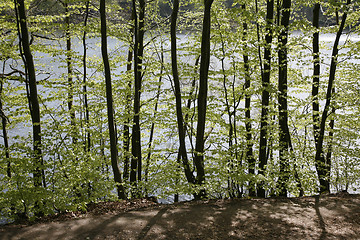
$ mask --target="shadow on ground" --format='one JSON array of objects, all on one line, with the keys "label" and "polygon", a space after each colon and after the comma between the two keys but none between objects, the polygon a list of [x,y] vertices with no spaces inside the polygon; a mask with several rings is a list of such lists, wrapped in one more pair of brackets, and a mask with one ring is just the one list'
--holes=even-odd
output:
[{"label": "shadow on ground", "polygon": [[162,205],[149,208],[131,211],[125,213],[96,216],[59,222],[43,223],[30,226],[8,226],[0,228],[0,239],[130,239],[138,240],[149,239],[317,239],[321,240],[334,239],[359,239],[360,225],[360,195],[337,196],[331,195],[322,197],[309,197],[285,199],[250,199],[189,202],[172,205]]}]

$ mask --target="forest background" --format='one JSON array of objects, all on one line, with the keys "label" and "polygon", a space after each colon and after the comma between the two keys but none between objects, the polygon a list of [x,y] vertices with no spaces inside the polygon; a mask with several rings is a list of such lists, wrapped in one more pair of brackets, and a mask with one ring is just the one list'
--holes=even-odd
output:
[{"label": "forest background", "polygon": [[1,71],[0,102],[2,134],[0,167],[0,197],[1,215],[10,219],[28,217],[32,218],[51,213],[85,208],[88,202],[154,196],[176,201],[181,197],[208,198],[288,196],[299,196],[342,190],[356,192],[359,185],[360,175],[359,163],[360,69],[359,1],[327,0],[284,0],[224,1],[216,0],[192,1],[135,0],[131,1],[53,0],[2,0],[0,4]]}]

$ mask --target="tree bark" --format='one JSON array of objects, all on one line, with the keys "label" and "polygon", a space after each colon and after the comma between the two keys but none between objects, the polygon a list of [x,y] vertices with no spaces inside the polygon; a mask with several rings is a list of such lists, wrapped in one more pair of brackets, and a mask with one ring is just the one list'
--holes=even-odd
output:
[{"label": "tree bark", "polygon": [[[37,86],[35,68],[33,58],[30,47],[29,36],[27,24],[27,20],[24,0],[15,0],[15,7],[18,27],[19,37],[20,52],[25,66],[26,78],[26,84],[29,103],[29,108],[31,116],[32,123],[33,137],[33,156],[32,156],[34,168],[33,173],[34,186],[37,191],[42,187],[46,187],[45,172],[42,151],[41,132],[40,109],[38,98]],[[41,208],[42,201],[36,197],[34,209],[36,217],[40,217],[44,214]]]},{"label": "tree bark", "polygon": [[83,94],[84,98],[85,116],[85,121],[86,125],[85,129],[86,129],[85,133],[86,137],[85,144],[85,150],[86,152],[90,152],[91,144],[91,135],[89,129],[90,116],[89,113],[88,101],[87,82],[87,51],[86,38],[87,32],[86,28],[89,14],[89,8],[90,0],[87,0],[86,3],[85,15],[84,24],[84,29],[82,41],[83,45],[83,56],[82,60],[83,64]]},{"label": "tree bark", "polygon": [[194,163],[197,171],[196,182],[200,187],[200,191],[195,198],[202,198],[206,196],[205,190],[201,187],[205,182],[204,157],[204,150],[205,140],[204,136],[205,132],[206,114],[207,104],[208,82],[208,73],[210,61],[210,41],[211,19],[211,6],[214,0],[204,0],[204,10],[203,25],[201,47],[200,77],[199,85],[198,104],[198,116],[196,138],[195,152],[195,156]]},{"label": "tree bark", "polygon": [[[123,133],[123,139],[124,161],[124,171],[123,175],[124,177],[124,181],[128,181],[129,179],[130,151],[130,129],[131,113],[132,115],[131,108],[132,96],[131,92],[132,88],[132,80],[128,78],[126,95],[125,116],[126,120],[125,118]],[[127,73],[130,73],[132,66],[133,55],[134,49],[133,51],[134,46],[131,46],[134,36],[134,27],[131,27],[129,32],[130,34],[129,43],[130,41],[130,46],[129,46],[126,69]],[[135,20],[134,19],[134,14],[132,13],[131,17],[131,21]]]},{"label": "tree bark", "polygon": [[21,50],[25,66],[26,74],[26,83],[29,89],[29,103],[32,122],[33,136],[33,156],[35,169],[33,174],[34,178],[34,186],[37,187],[45,186],[46,184],[44,180],[45,179],[43,166],[43,162],[41,142],[41,131],[40,112],[40,108],[38,100],[37,84],[36,79],[35,68],[32,54],[30,49],[29,36],[27,25],[27,19],[26,17],[24,0],[15,0],[16,8],[18,14],[18,18],[20,27],[19,32],[20,32],[19,39],[20,37]]},{"label": "tree bark", "polygon": [[[337,32],[332,52],[332,57],[331,61],[329,77],[327,90],[326,95],[326,100],[323,112],[321,118],[317,143],[316,148],[315,161],[315,165],[318,175],[320,186],[319,193],[330,192],[330,178],[331,162],[325,158],[323,148],[324,137],[326,125],[326,121],[328,117],[331,106],[330,106],[333,95],[333,90],[334,86],[337,63],[338,49],[340,38],[344,28],[347,16],[347,9],[345,9],[343,14],[341,23]],[[347,0],[346,6],[350,5],[351,0]]]},{"label": "tree bark", "polygon": [[[248,24],[244,19],[243,26],[243,36],[242,36],[244,44],[243,49],[243,56],[245,76],[244,90],[245,92],[245,118],[246,140],[246,160],[248,164],[248,172],[250,176],[249,185],[249,196],[253,197],[256,196],[255,188],[255,184],[252,179],[255,174],[255,159],[253,153],[252,133],[251,114],[251,95],[249,92],[251,84],[250,70],[249,61],[248,51],[248,47],[246,43],[247,39]],[[246,6],[244,3],[242,6],[243,11],[246,11]]]},{"label": "tree bark", "polygon": [[71,37],[70,20],[71,14],[69,9],[69,5],[67,1],[66,0],[63,4],[65,9],[65,24],[66,48],[66,58],[67,70],[68,92],[68,108],[70,115],[70,131],[72,139],[74,144],[77,142],[77,135],[76,137],[77,132],[75,128],[76,128],[75,117],[76,117],[74,108],[73,107],[74,92],[73,79],[72,59],[71,46]]},{"label": "tree bark", "polygon": [[178,130],[179,140],[179,153],[181,157],[184,170],[186,178],[189,183],[195,183],[193,173],[191,170],[190,165],[188,160],[187,151],[186,147],[185,140],[186,135],[182,110],[182,105],[179,75],[178,76],[177,55],[177,43],[176,39],[177,19],[179,8],[179,0],[174,0],[173,4],[173,8],[171,16],[171,56],[172,72],[174,84],[175,97],[176,101],[176,109]]},{"label": "tree bark", "polygon": [[114,116],[112,89],[111,76],[110,67],[107,50],[107,38],[106,15],[106,11],[105,6],[106,8],[105,0],[100,0],[100,7],[101,29],[101,50],[103,59],[105,79],[106,85],[107,113],[108,117],[108,123],[110,142],[111,163],[114,175],[114,180],[116,184],[119,199],[125,199],[126,197],[124,187],[122,183],[122,179],[120,170],[118,164],[118,159],[117,140]]},{"label": "tree bark", "polygon": [[[10,155],[8,138],[7,129],[7,125],[8,121],[9,121],[4,112],[3,109],[2,97],[3,93],[3,78],[1,75],[0,90],[0,112],[2,124],[3,139],[4,143],[5,157],[7,161],[7,170],[6,168],[7,175],[10,179],[12,177],[11,168],[11,164]],[[5,68],[5,63],[4,66]]]},{"label": "tree bark", "polygon": [[290,175],[289,168],[289,156],[290,158],[289,147],[290,137],[288,125],[288,120],[287,85],[287,68],[288,64],[287,59],[287,53],[288,31],[290,15],[291,0],[283,0],[282,5],[279,12],[280,18],[280,26],[281,30],[278,38],[279,46],[278,54],[279,68],[278,89],[279,91],[278,96],[279,124],[279,150],[280,172],[279,178],[277,183],[278,187],[279,195],[286,197],[287,195],[287,183],[289,180]]},{"label": "tree bark", "polygon": [[313,125],[315,145],[317,147],[318,144],[319,134],[320,119],[319,116],[319,101],[318,97],[320,80],[320,62],[319,39],[319,25],[320,7],[320,3],[316,3],[313,10],[313,27],[316,29],[313,35],[313,43],[312,41],[313,49],[313,60],[314,64],[313,71],[312,96],[312,109]]},{"label": "tree bark", "polygon": [[[274,0],[267,0],[266,28],[266,34],[265,39],[266,43],[264,53],[264,70],[262,74],[262,90],[261,113],[260,128],[259,163],[259,167],[258,174],[263,175],[265,174],[265,170],[267,163],[268,158],[267,155],[268,126],[269,116],[269,105],[270,95],[269,91],[270,85],[271,58],[271,52],[272,34],[273,30],[272,27],[274,15]],[[257,187],[257,193],[258,197],[265,197],[265,191],[263,183],[259,183]]]},{"label": "tree bark", "polygon": [[142,166],[141,143],[140,116],[140,99],[142,79],[142,62],[144,47],[144,42],[143,44],[145,29],[144,31],[145,9],[145,0],[139,0],[139,15],[137,15],[136,6],[136,2],[137,1],[133,0],[134,29],[134,37],[135,41],[134,48],[134,75],[135,79],[134,90],[134,115],[132,135],[132,158],[131,163],[130,182],[135,183],[137,181],[141,181]]}]

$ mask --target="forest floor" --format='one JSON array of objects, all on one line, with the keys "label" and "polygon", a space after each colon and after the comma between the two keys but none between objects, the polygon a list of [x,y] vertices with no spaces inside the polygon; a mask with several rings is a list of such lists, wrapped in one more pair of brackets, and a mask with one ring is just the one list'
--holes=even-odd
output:
[{"label": "forest floor", "polygon": [[124,239],[128,240],[133,239],[180,239],[276,239],[360,239],[360,195],[336,194],[332,195],[292,198],[244,199],[195,201],[185,202],[168,205],[157,204],[145,199],[117,202],[107,202],[89,205],[87,213],[76,212],[47,217],[36,223],[19,223],[0,226],[0,239],[43,239],[47,240],[60,239]]}]

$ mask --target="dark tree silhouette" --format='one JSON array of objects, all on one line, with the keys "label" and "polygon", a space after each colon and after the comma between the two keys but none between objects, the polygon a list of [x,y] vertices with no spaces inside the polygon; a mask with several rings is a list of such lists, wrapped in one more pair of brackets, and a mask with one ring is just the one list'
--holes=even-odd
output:
[{"label": "dark tree silhouette", "polygon": [[[336,35],[335,41],[333,46],[331,59],[330,70],[326,95],[326,100],[323,112],[322,111],[321,119],[318,131],[315,135],[316,150],[315,157],[315,164],[318,175],[320,186],[320,193],[330,192],[330,181],[331,159],[326,157],[323,148],[324,138],[327,118],[328,118],[331,107],[331,101],[333,96],[334,90],[334,84],[335,80],[336,68],[338,63],[337,58],[338,60],[339,43],[341,35],[344,29],[347,16],[347,10],[349,9],[345,8],[342,18],[342,20]],[[347,0],[346,6],[350,5],[351,0]]]},{"label": "dark tree silhouette", "polygon": [[195,183],[193,174],[191,170],[187,155],[187,152],[185,142],[186,131],[185,129],[183,116],[182,109],[182,105],[179,76],[178,72],[177,59],[177,54],[176,33],[177,19],[179,8],[179,0],[174,0],[173,4],[173,8],[171,16],[171,56],[172,72],[174,84],[174,88],[176,103],[176,109],[178,129],[179,141],[180,146],[179,147],[179,153],[182,160],[182,164],[184,168],[186,178],[189,183]]},{"label": "dark tree silhouette", "polygon": [[[267,147],[268,135],[268,127],[269,115],[268,117],[270,95],[269,91],[270,85],[271,58],[271,46],[273,35],[273,30],[274,6],[274,0],[267,0],[266,28],[265,44],[264,55],[264,66],[262,74],[262,90],[260,130],[259,160],[259,167],[258,174],[265,175],[265,166],[266,168],[268,158],[267,153],[268,145]],[[257,195],[260,197],[265,197],[265,190],[261,182],[257,187]]]},{"label": "dark tree silhouette", "polygon": [[[197,170],[196,183],[201,186],[205,183],[204,157],[205,133],[206,114],[207,104],[208,82],[208,73],[210,61],[210,41],[211,19],[211,7],[214,0],[204,0],[204,9],[203,24],[201,46],[200,78],[199,84],[198,103],[198,116],[196,137],[195,154],[194,163]],[[206,196],[205,189],[201,189],[199,193],[196,196],[196,198],[202,198]]]},{"label": "dark tree silhouette", "polygon": [[105,0],[100,0],[100,7],[101,29],[101,49],[103,61],[106,86],[107,111],[110,142],[111,163],[114,175],[114,180],[116,184],[119,199],[124,199],[126,198],[124,186],[123,186],[121,173],[118,165],[118,161],[117,138],[114,117],[114,112],[112,91],[111,74],[109,60],[107,50],[107,37],[106,14],[106,7]]}]

